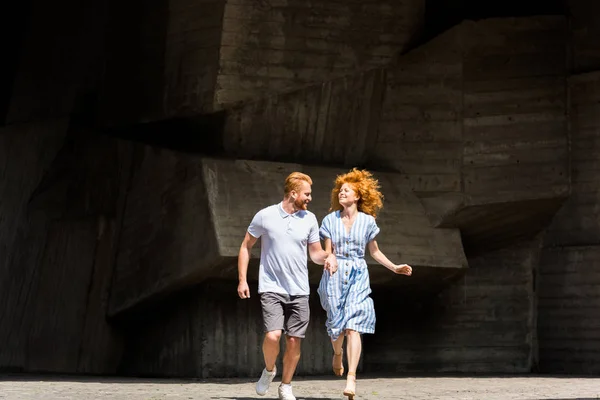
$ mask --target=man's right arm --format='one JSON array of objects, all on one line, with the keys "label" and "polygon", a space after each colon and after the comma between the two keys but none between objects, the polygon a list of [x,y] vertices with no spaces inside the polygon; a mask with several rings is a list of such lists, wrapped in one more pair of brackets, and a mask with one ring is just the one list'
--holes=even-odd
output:
[{"label": "man's right arm", "polygon": [[245,299],[250,297],[249,287],[247,283],[247,274],[248,266],[250,258],[251,250],[258,239],[247,232],[241,245],[238,258],[238,277],[239,281],[238,290],[238,294],[240,298]]}]

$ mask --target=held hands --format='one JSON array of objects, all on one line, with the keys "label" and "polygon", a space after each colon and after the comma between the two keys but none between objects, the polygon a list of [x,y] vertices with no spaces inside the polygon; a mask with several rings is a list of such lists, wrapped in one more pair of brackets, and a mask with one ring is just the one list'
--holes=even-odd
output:
[{"label": "held hands", "polygon": [[337,271],[338,267],[337,259],[333,253],[328,255],[328,256],[325,260],[324,266],[324,270],[330,271],[329,272],[330,276],[331,276]]},{"label": "held hands", "polygon": [[244,281],[245,282],[240,282],[237,289],[239,297],[242,299],[246,299],[250,298],[250,292],[248,284]]},{"label": "held hands", "polygon": [[407,264],[400,264],[398,265],[394,265],[391,269],[394,273],[399,274],[410,276],[412,275],[412,267]]}]

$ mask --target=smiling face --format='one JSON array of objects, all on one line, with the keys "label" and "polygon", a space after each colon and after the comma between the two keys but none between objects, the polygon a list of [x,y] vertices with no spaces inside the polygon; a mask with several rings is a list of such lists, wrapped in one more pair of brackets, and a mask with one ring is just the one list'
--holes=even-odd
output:
[{"label": "smiling face", "polygon": [[352,186],[348,183],[344,183],[341,187],[338,197],[340,205],[344,207],[348,207],[359,202],[360,197]]},{"label": "smiling face", "polygon": [[360,170],[353,168],[350,172],[337,176],[330,196],[330,211],[340,211],[349,207],[355,204],[358,211],[376,217],[383,206],[383,198],[378,180],[367,170]]},{"label": "smiling face", "polygon": [[308,206],[312,199],[312,194],[311,185],[305,181],[301,181],[298,186],[298,189],[291,192],[291,195],[293,200],[294,208],[297,210],[307,210]]}]

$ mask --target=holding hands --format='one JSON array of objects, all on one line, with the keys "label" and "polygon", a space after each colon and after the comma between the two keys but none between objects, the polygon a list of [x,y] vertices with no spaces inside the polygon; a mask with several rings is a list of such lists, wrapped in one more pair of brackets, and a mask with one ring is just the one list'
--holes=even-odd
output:
[{"label": "holding hands", "polygon": [[330,276],[331,276],[337,271],[338,267],[337,259],[333,253],[330,253],[325,260],[324,265],[324,270],[330,271],[329,272]]}]

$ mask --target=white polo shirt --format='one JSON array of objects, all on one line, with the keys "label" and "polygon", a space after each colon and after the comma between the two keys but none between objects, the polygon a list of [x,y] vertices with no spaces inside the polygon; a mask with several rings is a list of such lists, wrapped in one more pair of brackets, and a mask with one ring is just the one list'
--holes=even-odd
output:
[{"label": "white polo shirt", "polygon": [[282,207],[282,202],[260,210],[254,217],[248,229],[248,233],[254,237],[261,238],[261,251],[258,293],[269,292],[292,295],[309,295],[310,290],[308,277],[307,256],[307,244],[319,241],[319,229],[317,219],[312,212],[301,210],[293,214],[288,214]]}]

